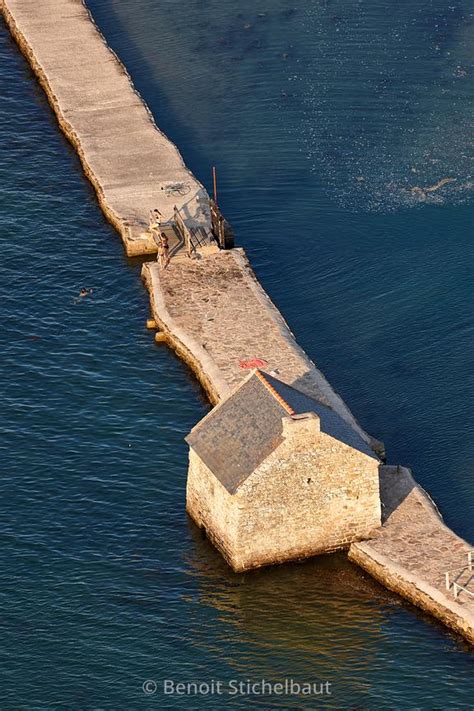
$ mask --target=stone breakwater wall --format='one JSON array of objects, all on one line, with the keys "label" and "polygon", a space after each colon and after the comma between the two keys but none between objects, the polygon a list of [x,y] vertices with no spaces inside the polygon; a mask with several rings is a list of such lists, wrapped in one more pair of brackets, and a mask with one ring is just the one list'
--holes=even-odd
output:
[{"label": "stone breakwater wall", "polygon": [[459,537],[445,525],[437,508],[426,492],[414,480],[409,470],[403,467],[391,466],[381,466],[380,471],[380,487],[383,526],[375,530],[369,540],[352,544],[349,550],[349,558],[369,573],[382,584],[433,616],[474,644],[474,598],[463,592],[455,600],[452,589],[446,590],[445,572],[456,571],[452,577],[474,593],[472,582],[474,572],[467,569],[468,554],[473,548],[469,543]]},{"label": "stone breakwater wall", "polygon": [[176,146],[158,129],[150,112],[136,91],[127,72],[117,57],[107,45],[82,0],[0,0],[0,8],[12,35],[31,66],[46,94],[63,132],[76,149],[86,175],[94,187],[103,212],[120,234],[128,256],[156,253],[157,248],[147,229],[150,209],[157,207],[168,221],[172,219],[174,204],[179,208],[188,226],[210,232],[210,219],[206,191],[186,167]]},{"label": "stone breakwater wall", "polygon": [[[82,0],[0,0],[0,9],[13,36],[44,89],[64,133],[75,147],[85,173],[94,187],[104,214],[119,232],[128,256],[152,254],[157,249],[147,229],[149,209],[157,207],[168,221],[177,205],[188,227],[209,234],[210,222],[207,192],[186,167],[176,147],[159,129],[134,87],[127,72],[99,32]],[[384,447],[364,431],[318,369],[297,344],[287,324],[259,284],[242,250],[212,253],[212,249],[193,261],[178,255],[164,273],[153,263],[144,264],[142,275],[149,292],[153,316],[167,342],[195,372],[214,404],[220,401],[247,375],[241,361],[259,358],[283,380],[330,406],[352,425],[377,452],[382,453]],[[456,602],[443,587],[443,572],[460,567],[470,546],[445,526],[430,499],[404,469],[381,467],[380,488],[385,521],[369,540],[351,546],[349,556],[379,581],[439,619],[474,643],[474,616],[472,599],[463,594]]]},{"label": "stone breakwater wall", "polygon": [[[156,252],[156,246],[147,228],[150,209],[157,206],[167,220],[172,220],[176,204],[188,227],[210,233],[211,227],[207,193],[185,165],[177,148],[158,128],[121,62],[107,44],[82,0],[0,0],[0,8],[10,31],[44,89],[61,128],[76,149],[87,177],[94,187],[102,210],[120,234],[128,256],[137,256]],[[163,289],[157,269],[144,269],[144,279],[149,289],[155,318],[165,329],[169,343],[196,373],[214,404],[245,374],[234,358],[234,352],[242,357],[260,352],[272,367],[282,362],[287,381],[305,390],[306,385],[350,422],[380,452],[383,446],[364,432],[345,404],[297,344],[283,319],[259,284],[241,250],[230,256],[220,253],[213,261],[210,248],[208,258],[200,258],[198,267],[182,266],[180,257],[162,277]],[[219,334],[212,325],[208,341],[220,339],[225,329],[224,348],[209,348],[195,332],[210,326],[209,302],[217,293],[219,322],[226,322]],[[179,291],[186,307],[192,303],[195,321],[177,318],[178,305],[170,297]],[[227,295],[230,291],[237,305],[237,323],[233,323]],[[248,344],[250,332],[253,336],[253,346],[226,349],[238,339]],[[258,323],[268,325],[273,336],[271,344]],[[227,361],[232,362],[233,377],[227,377]],[[200,279],[209,291],[208,295],[201,295]],[[188,282],[194,272],[199,274],[198,281]]]},{"label": "stone breakwater wall", "polygon": [[267,370],[277,372],[280,379],[326,404],[340,414],[374,449],[383,450],[383,445],[371,437],[360,427],[347,406],[297,343],[287,324],[259,283],[242,249],[234,249],[210,254],[204,258],[191,259],[183,258],[172,262],[168,269],[161,271],[156,263],[145,263],[142,272],[143,279],[149,292],[153,317],[169,343],[196,374],[214,404],[230,394],[250,372],[240,366],[247,361],[257,358],[265,361]]}]

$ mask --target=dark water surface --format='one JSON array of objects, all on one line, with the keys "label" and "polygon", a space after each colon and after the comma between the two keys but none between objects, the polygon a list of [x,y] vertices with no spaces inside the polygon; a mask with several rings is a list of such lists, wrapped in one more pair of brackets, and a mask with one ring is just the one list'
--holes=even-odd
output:
[{"label": "dark water surface", "polygon": [[[186,368],[144,329],[149,304],[139,279],[140,263],[127,261],[114,231],[105,222],[73,152],[61,136],[52,115],[27,66],[3,29],[0,38],[0,181],[2,410],[1,427],[0,709],[76,709],[207,708],[474,709],[473,654],[458,638],[388,593],[338,556],[235,577],[184,516],[186,452],[183,436],[209,407]],[[438,0],[408,3],[303,0],[294,6],[282,0],[187,0],[90,0],[89,5],[107,39],[125,63],[161,128],[178,144],[190,168],[209,186],[210,165],[219,165],[220,199],[263,284],[304,346],[369,431],[386,442],[390,461],[409,465],[440,506],[448,524],[474,543],[474,447],[469,435],[474,386],[472,378],[472,197],[469,171],[472,5]],[[203,696],[190,698],[147,696],[140,689],[144,680],[258,680],[330,681],[333,696],[308,698]],[[431,186],[444,177],[456,180],[423,198],[410,188]],[[81,286],[94,288],[91,297],[76,299]]]}]

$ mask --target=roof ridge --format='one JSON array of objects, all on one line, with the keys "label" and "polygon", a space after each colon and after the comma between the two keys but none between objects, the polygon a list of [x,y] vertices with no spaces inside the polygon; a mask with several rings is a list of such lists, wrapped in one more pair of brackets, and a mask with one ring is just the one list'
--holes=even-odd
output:
[{"label": "roof ridge", "polygon": [[264,373],[258,369],[255,369],[255,374],[264,385],[271,394],[288,413],[288,414],[293,416],[296,414],[292,407],[290,406],[278,392],[267,380]]}]

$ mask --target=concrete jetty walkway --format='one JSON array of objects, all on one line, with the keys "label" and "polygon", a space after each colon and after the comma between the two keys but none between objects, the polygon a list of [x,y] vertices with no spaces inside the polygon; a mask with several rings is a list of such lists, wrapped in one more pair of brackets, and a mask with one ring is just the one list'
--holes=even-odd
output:
[{"label": "concrete jetty walkway", "polygon": [[156,252],[156,244],[147,229],[150,209],[156,207],[172,223],[175,204],[189,229],[200,230],[203,247],[195,260],[174,258],[170,269],[160,275],[157,266],[145,265],[144,278],[150,291],[154,316],[168,334],[168,341],[196,372],[212,401],[216,402],[248,372],[239,368],[239,360],[259,354],[289,382],[318,396],[335,409],[381,452],[381,445],[364,432],[346,406],[296,343],[285,322],[258,283],[242,251],[231,253],[219,252],[212,238],[208,194],[184,164],[178,150],[158,128],[120,61],[107,45],[82,0],[0,0],[0,7],[10,30],[44,88],[62,129],[77,150],[86,175],[94,186],[103,211],[120,233],[128,255],[142,255]]},{"label": "concrete jetty walkway", "polygon": [[256,359],[261,360],[266,370],[275,372],[280,379],[331,407],[350,423],[373,448],[381,452],[384,446],[365,432],[357,422],[347,406],[297,343],[283,318],[257,280],[242,249],[233,249],[191,259],[172,260],[169,268],[161,271],[156,263],[145,263],[141,274],[149,291],[153,317],[162,330],[168,342],[195,372],[214,405],[229,394],[250,373],[246,366]]},{"label": "concrete jetty walkway", "polygon": [[[380,488],[382,507],[383,526],[375,531],[371,540],[351,544],[349,557],[385,586],[437,618],[474,644],[474,569],[469,569],[468,556],[474,547],[455,534],[445,525],[437,508],[425,491],[416,483],[407,467],[381,466],[380,471]],[[446,584],[446,572],[450,573],[448,590]],[[459,585],[462,589],[456,592],[453,585]]]},{"label": "concrete jetty walkway", "polygon": [[[0,0],[0,8],[11,32],[44,89],[62,129],[77,150],[85,172],[96,191],[102,210],[120,233],[128,255],[142,255],[157,251],[151,234],[147,232],[149,210],[156,207],[171,221],[175,204],[189,229],[200,233],[202,246],[191,259],[178,252],[167,270],[160,271],[156,263],[145,263],[142,274],[149,292],[153,315],[163,337],[196,372],[213,403],[219,402],[249,373],[245,366],[258,358],[269,372],[275,371],[279,378],[333,408],[380,454],[383,446],[367,434],[310,359],[297,344],[286,323],[259,284],[242,250],[219,251],[212,242],[208,197],[205,190],[185,166],[176,147],[159,130],[119,60],[108,47],[81,0]],[[455,600],[452,587],[446,590],[445,572],[463,567],[470,546],[445,526],[433,503],[404,468],[381,467],[381,497],[385,512],[383,525],[369,540],[351,546],[349,556],[382,583],[440,619],[474,644],[474,599],[464,590]],[[464,588],[471,585],[469,574],[461,580]]]},{"label": "concrete jetty walkway", "polygon": [[188,227],[201,231],[204,237],[210,233],[210,214],[205,190],[186,167],[177,148],[157,127],[151,114],[134,88],[127,72],[96,27],[82,0],[0,0],[0,6],[10,31],[28,60],[47,95],[62,130],[77,150],[85,173],[94,187],[105,215],[120,233],[128,256],[156,253],[156,246],[147,228],[150,208],[158,208],[166,220],[172,220],[174,205],[178,207]]}]

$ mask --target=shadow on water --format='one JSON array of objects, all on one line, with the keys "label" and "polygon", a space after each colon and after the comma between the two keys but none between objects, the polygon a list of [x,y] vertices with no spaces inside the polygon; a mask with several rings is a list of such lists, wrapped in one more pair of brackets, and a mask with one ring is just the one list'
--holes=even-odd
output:
[{"label": "shadow on water", "polygon": [[[194,133],[191,125],[187,122],[180,120],[180,115],[173,111],[169,94],[155,77],[154,68],[150,60],[142,50],[139,39],[135,39],[129,32],[112,2],[106,5],[93,1],[87,3],[95,21],[101,31],[106,27],[113,28],[113,32],[108,32],[106,38],[109,45],[117,54],[131,76],[134,85],[142,97],[146,97],[146,102],[152,112],[159,127],[171,141],[175,142],[187,165],[201,165],[205,162],[209,161],[209,174],[211,165],[212,156],[207,155],[200,149],[199,145],[194,139]],[[193,171],[198,179],[210,188],[210,174],[200,176],[199,171]],[[176,28],[175,40],[179,44],[179,24]],[[123,47],[123,37],[127,37],[127,46]],[[206,22],[203,27],[207,34],[209,27]],[[180,92],[180,86],[175,86],[176,91]],[[159,32],[156,36],[158,42]],[[139,67],[139,71],[134,70]]]},{"label": "shadow on water", "polygon": [[[241,574],[233,573],[197,526],[189,522],[194,543],[187,558],[187,574],[198,581],[198,598],[200,604],[210,607],[225,625],[234,630],[230,634],[241,635],[257,649],[256,653],[267,666],[260,669],[264,676],[274,674],[274,658],[289,652],[298,654],[298,662],[303,668],[294,669],[303,679],[307,664],[317,668],[321,679],[320,667],[324,667],[324,673],[336,674],[359,653],[362,657],[361,664],[366,666],[366,674],[378,656],[377,645],[387,638],[387,626],[397,625],[401,617],[413,615],[432,630],[433,634],[441,638],[447,634],[455,643],[457,647],[472,656],[473,650],[462,637],[450,632],[440,623],[379,584],[359,568],[351,563],[344,552],[321,556],[297,563],[259,569]],[[255,661],[249,654],[248,664],[232,663],[235,672],[251,677]]]}]

